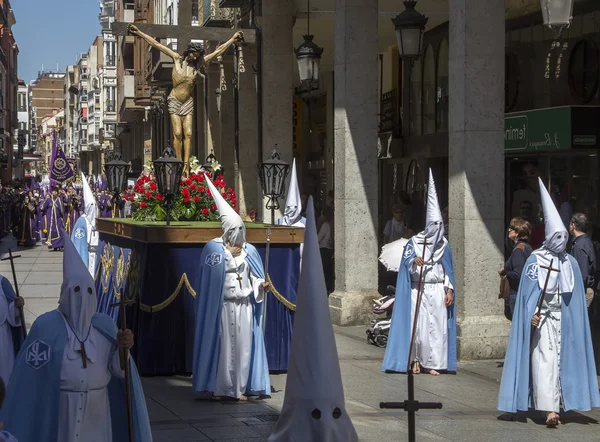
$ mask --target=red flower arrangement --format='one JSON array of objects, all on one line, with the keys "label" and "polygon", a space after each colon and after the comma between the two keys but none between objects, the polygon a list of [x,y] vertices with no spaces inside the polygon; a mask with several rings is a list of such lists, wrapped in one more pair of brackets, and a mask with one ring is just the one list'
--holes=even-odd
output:
[{"label": "red flower arrangement", "polygon": [[[181,190],[179,194],[175,196],[170,218],[174,221],[218,221],[217,209],[211,196],[210,189],[200,183],[205,183],[206,178],[204,173],[192,174],[186,179],[180,182]],[[143,221],[162,221],[166,219],[165,195],[159,194],[155,176],[141,176],[134,187],[134,192],[128,198],[134,205],[133,219]],[[222,175],[218,175],[213,182],[224,198],[237,212],[237,204],[236,195],[232,188],[227,187]]]}]

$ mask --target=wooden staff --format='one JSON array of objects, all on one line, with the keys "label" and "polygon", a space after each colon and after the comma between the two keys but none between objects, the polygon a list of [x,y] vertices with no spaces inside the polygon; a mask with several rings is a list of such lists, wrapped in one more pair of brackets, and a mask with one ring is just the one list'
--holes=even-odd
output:
[{"label": "wooden staff", "polygon": [[[418,288],[416,306],[413,325],[411,339],[409,349],[408,362],[407,373],[412,374],[413,372],[413,365],[411,359],[412,351],[414,344],[421,301],[422,299],[421,290],[422,286],[423,272],[425,264],[424,262],[420,270],[420,275],[418,284]],[[423,246],[423,254],[422,258],[425,262],[425,256],[426,246],[432,244],[427,242],[424,238],[424,242],[418,244]]]},{"label": "wooden staff", "polygon": [[[131,397],[130,374],[128,356],[129,358],[129,350],[124,348],[119,348],[120,364],[121,369],[124,370],[125,375],[126,393],[126,400],[128,423],[128,434],[129,442],[133,442],[133,413],[131,403]],[[126,317],[126,306],[133,304],[133,301],[125,301],[123,292],[118,303],[111,304],[111,306],[119,306],[120,308],[119,314],[121,325],[121,330],[127,330]]]},{"label": "wooden staff", "polygon": [[[19,255],[13,256],[10,247],[8,250],[9,257],[0,259],[3,261],[10,260],[13,278],[16,297],[15,299],[21,297],[19,291],[18,283],[14,263],[14,259],[22,257]],[[20,318],[22,331],[24,339],[28,338],[27,337],[27,332],[25,320],[23,307],[18,308]]]},{"label": "wooden staff", "polygon": [[[270,247],[271,239],[271,228],[269,227],[266,231],[266,241],[265,264],[265,281],[270,281],[269,272],[268,274],[269,264]],[[263,308],[262,327],[263,337],[265,332],[267,307],[267,296],[268,292],[264,292]]]},{"label": "wooden staff", "polygon": [[[548,270],[543,288],[538,302],[536,311],[535,315],[540,315],[548,284],[550,277],[552,271],[560,273],[560,270],[552,268],[553,263],[554,259],[551,259],[550,263],[548,267],[544,266],[539,266],[542,268]],[[530,340],[530,352],[533,348],[533,344],[535,333],[537,327],[532,325]]]}]

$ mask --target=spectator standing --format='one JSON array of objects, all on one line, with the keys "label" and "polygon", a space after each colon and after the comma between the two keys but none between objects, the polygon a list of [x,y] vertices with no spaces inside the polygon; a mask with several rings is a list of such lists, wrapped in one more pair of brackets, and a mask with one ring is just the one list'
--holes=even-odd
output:
[{"label": "spectator standing", "polygon": [[384,239],[384,245],[393,242],[402,238],[408,238],[413,235],[408,235],[408,228],[404,219],[404,209],[401,205],[397,204],[392,207],[392,219],[387,222],[384,229],[383,233]]},{"label": "spectator standing", "polygon": [[587,307],[589,307],[595,295],[596,289],[596,281],[595,277],[596,271],[596,255],[594,245],[590,237],[586,233],[589,229],[590,223],[588,217],[582,213],[575,213],[571,218],[569,229],[574,238],[571,247],[571,254],[577,262],[581,272],[586,295],[586,301]]},{"label": "spectator standing", "polygon": [[505,263],[499,274],[507,278],[510,288],[510,296],[507,305],[505,305],[505,314],[509,320],[512,320],[521,276],[526,262],[532,252],[532,248],[528,243],[532,230],[531,224],[527,221],[521,218],[513,218],[508,229],[508,237],[514,244],[510,257]]},{"label": "spectator standing", "polygon": [[328,295],[332,293],[334,289],[333,246],[333,231],[332,227],[333,219],[333,209],[330,205],[323,208],[322,219],[323,220],[318,233],[318,239],[323,268]]}]

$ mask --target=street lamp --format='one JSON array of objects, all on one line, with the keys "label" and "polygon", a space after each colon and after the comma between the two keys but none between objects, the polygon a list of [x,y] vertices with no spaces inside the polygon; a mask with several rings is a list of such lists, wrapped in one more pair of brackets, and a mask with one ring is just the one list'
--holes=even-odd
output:
[{"label": "street lamp", "polygon": [[404,11],[392,19],[395,28],[399,53],[404,65],[406,77],[406,81],[404,81],[403,100],[403,116],[402,129],[403,137],[408,137],[410,128],[410,93],[412,70],[414,62],[422,55],[423,36],[428,18],[414,9],[418,0],[404,0],[403,3],[405,7]]},{"label": "street lamp", "polygon": [[258,169],[262,192],[263,196],[268,198],[266,208],[271,210],[271,223],[275,226],[275,210],[279,208],[278,198],[282,196],[284,192],[285,181],[290,169],[290,165],[281,160],[276,148],[272,152],[269,160],[259,164]]},{"label": "street lamp", "polygon": [[553,30],[556,38],[559,38],[563,30],[564,29],[570,26],[572,19],[574,0],[541,0],[541,8],[544,24]]},{"label": "street lamp", "polygon": [[404,0],[403,3],[405,7],[404,11],[392,19],[395,28],[400,57],[404,60],[413,61],[421,56],[424,30],[429,19],[414,9],[418,0]]},{"label": "street lamp", "polygon": [[[211,152],[207,157],[204,164],[202,168],[205,172],[209,173],[211,179],[215,177],[216,173],[216,170],[212,167],[216,163],[218,166],[218,162],[217,159],[213,153]],[[224,170],[220,167],[220,173],[224,175]]]},{"label": "street lamp", "polygon": [[109,157],[109,161],[105,163],[104,171],[106,175],[108,188],[113,194],[113,205],[114,203],[113,217],[116,217],[116,212],[120,203],[121,193],[125,186],[128,172],[130,167],[128,163],[123,160],[121,154],[117,152],[113,152],[112,156]]},{"label": "street lamp", "polygon": [[303,36],[304,41],[295,51],[298,64],[300,79],[302,83],[308,83],[309,85],[319,81],[319,71],[320,61],[323,51],[323,49],[313,42],[314,35],[307,34]]},{"label": "street lamp", "polygon": [[313,42],[314,35],[310,34],[310,0],[307,0],[307,33],[303,36],[304,41],[299,47],[295,49],[295,54],[298,62],[299,74],[302,85],[309,92],[318,89],[319,73],[320,61],[323,51],[323,49]]},{"label": "street lamp", "polygon": [[170,226],[170,214],[175,196],[178,192],[181,178],[184,166],[184,162],[178,159],[168,143],[162,156],[153,162],[158,188],[158,192],[164,195],[167,210],[166,225]]}]

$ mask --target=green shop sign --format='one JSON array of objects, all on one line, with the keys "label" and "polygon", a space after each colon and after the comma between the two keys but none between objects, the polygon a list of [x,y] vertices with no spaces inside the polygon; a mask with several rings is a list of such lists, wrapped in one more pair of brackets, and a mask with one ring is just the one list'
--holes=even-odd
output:
[{"label": "green shop sign", "polygon": [[544,109],[518,113],[505,114],[505,152],[523,152],[567,150],[571,148],[571,107],[561,107],[563,108]]},{"label": "green shop sign", "polygon": [[573,149],[597,148],[600,137],[600,127],[597,123],[600,119],[600,106],[566,106],[505,114],[505,152],[510,153],[563,151]]}]

